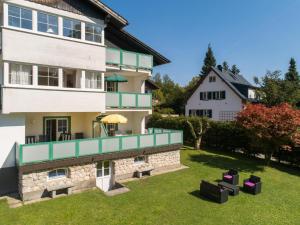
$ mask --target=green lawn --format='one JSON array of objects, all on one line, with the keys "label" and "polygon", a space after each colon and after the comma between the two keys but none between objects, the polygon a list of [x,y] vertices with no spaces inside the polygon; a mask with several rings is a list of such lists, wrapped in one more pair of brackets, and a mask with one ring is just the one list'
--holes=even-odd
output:
[{"label": "green lawn", "polygon": [[[252,160],[239,156],[232,156],[203,151],[182,150],[182,163],[191,168],[167,174],[156,176],[138,181],[131,182],[126,185],[132,190],[122,195],[111,197],[107,197],[99,191],[91,191],[80,194],[30,205],[15,209],[9,209],[5,201],[0,202],[0,224],[6,225],[13,224],[39,225],[54,224],[85,224],[89,225],[96,224],[140,224],[185,224],[189,225],[194,224],[214,225],[221,224],[273,224],[300,224],[300,172],[295,170],[280,166],[264,168],[260,160]],[[217,204],[198,197],[199,182],[202,178],[213,182],[220,177],[222,171],[232,167],[238,168],[241,172],[240,179],[244,179],[253,173],[262,177],[263,185],[263,190],[262,194],[254,196],[240,192],[239,196],[229,198],[228,202],[222,205]]]}]

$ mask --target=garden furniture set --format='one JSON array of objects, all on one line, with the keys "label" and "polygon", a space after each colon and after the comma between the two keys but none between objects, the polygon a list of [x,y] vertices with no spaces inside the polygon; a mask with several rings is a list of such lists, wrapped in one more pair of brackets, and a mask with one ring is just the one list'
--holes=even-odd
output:
[{"label": "garden furniture set", "polygon": [[[239,194],[239,185],[238,187],[239,179],[239,175],[237,170],[231,169],[228,171],[223,173],[222,176],[222,181],[218,182],[218,185],[213,184],[206,181],[202,180],[200,186],[200,195],[219,203],[223,203],[227,201],[228,200],[228,196],[229,194],[233,196],[235,196]],[[249,193],[250,193],[255,195],[260,193],[261,191],[262,184],[261,182],[261,178],[253,175],[251,175],[250,178],[244,180],[243,183],[243,191]]]}]

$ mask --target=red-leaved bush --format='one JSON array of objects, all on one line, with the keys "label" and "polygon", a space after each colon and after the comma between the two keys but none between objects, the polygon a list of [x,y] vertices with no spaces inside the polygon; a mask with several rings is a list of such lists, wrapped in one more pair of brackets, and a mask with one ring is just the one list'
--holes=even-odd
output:
[{"label": "red-leaved bush", "polygon": [[271,107],[267,107],[261,104],[250,104],[245,106],[244,110],[239,113],[237,117],[237,122],[245,128],[249,130],[257,139],[257,140],[261,145],[265,153],[265,157],[269,163],[269,161],[275,151],[278,151],[280,146],[291,143],[300,143],[300,110],[293,109],[289,104],[284,103],[280,105]]}]

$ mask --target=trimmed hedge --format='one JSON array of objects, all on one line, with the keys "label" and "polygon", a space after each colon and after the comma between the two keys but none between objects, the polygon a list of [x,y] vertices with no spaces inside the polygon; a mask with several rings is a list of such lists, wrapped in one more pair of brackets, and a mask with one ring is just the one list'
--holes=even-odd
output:
[{"label": "trimmed hedge", "polygon": [[[245,154],[255,156],[256,154],[263,153],[263,145],[256,140],[255,137],[251,136],[246,129],[240,126],[235,122],[221,122],[209,121],[209,127],[202,137],[202,142],[201,146],[207,148],[217,149],[223,151],[234,151],[238,149],[243,151]],[[175,117],[167,116],[169,117],[162,117],[160,114],[154,113],[149,120],[147,124],[147,127],[163,128],[168,129],[176,129],[183,130],[184,138],[184,144],[193,146],[194,144],[190,128],[187,123],[187,120],[191,122],[193,126],[196,130],[197,133],[200,129],[199,124],[199,119],[206,120],[205,118],[193,117],[187,117],[183,116]],[[296,165],[300,165],[300,149],[296,148],[289,152],[285,151],[276,152],[273,157],[278,159],[278,161],[286,161],[292,164]]]},{"label": "trimmed hedge", "polygon": [[[147,128],[148,127],[171,129],[183,130],[184,140],[184,144],[189,145],[193,145],[193,140],[190,128],[187,123],[187,120],[191,122],[197,133],[200,129],[198,121],[199,121],[199,117],[187,117],[183,116],[175,117],[167,116],[169,117],[162,117],[160,114],[154,113],[150,118],[147,124]],[[204,117],[203,120],[207,120]]]}]

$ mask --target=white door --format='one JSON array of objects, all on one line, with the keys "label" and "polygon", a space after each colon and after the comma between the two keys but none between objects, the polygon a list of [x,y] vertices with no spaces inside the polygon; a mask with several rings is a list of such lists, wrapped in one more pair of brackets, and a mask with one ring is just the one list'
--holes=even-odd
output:
[{"label": "white door", "polygon": [[97,173],[96,186],[105,192],[106,192],[109,190],[110,190],[112,184],[111,173],[111,162],[109,161],[102,161],[97,164]]}]

